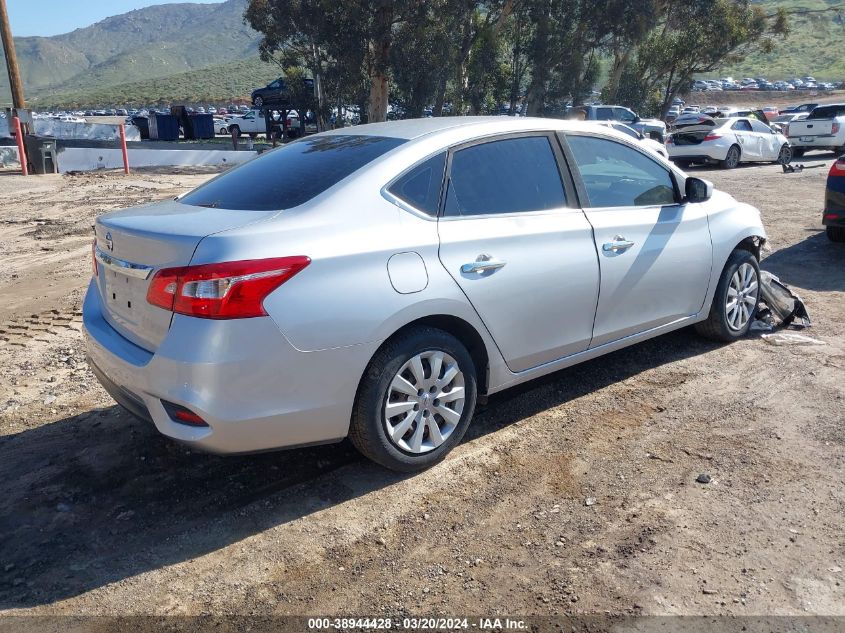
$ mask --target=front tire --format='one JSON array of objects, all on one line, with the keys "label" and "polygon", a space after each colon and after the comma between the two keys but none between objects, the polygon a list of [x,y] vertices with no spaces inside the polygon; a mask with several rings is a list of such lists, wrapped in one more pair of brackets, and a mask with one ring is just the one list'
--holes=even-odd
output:
[{"label": "front tire", "polygon": [[827,226],[826,229],[826,234],[828,238],[831,242],[840,243],[845,242],[845,227]]},{"label": "front tire", "polygon": [[731,342],[746,335],[753,321],[759,297],[759,287],[760,273],[757,258],[751,253],[745,250],[737,249],[732,252],[726,264],[716,288],[709,314],[706,320],[695,325],[697,332],[706,338],[723,342]]},{"label": "front tire", "polygon": [[791,162],[793,154],[792,149],[788,144],[784,144],[781,148],[777,159],[775,164],[787,165]]},{"label": "front tire", "polygon": [[374,356],[362,377],[352,415],[349,437],[354,446],[368,458],[392,470],[403,472],[416,472],[430,467],[442,460],[462,439],[473,415],[477,394],[476,367],[466,347],[451,334],[434,328],[422,327],[400,335],[388,341]]},{"label": "front tire", "polygon": [[720,161],[722,168],[727,169],[734,169],[739,165],[741,156],[741,151],[738,145],[731,145],[724,160]]}]

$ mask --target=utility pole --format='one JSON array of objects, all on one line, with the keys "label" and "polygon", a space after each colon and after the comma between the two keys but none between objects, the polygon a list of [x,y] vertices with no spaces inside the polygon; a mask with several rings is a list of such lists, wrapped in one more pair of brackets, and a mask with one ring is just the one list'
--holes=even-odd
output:
[{"label": "utility pole", "polygon": [[0,0],[0,33],[3,45],[11,90],[14,109],[23,109],[26,107],[23,89],[10,25],[6,5],[6,0]]}]

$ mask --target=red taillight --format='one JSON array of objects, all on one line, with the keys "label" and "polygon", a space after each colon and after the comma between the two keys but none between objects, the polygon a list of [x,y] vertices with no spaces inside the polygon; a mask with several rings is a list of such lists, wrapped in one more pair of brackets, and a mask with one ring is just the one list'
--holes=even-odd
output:
[{"label": "red taillight", "polygon": [[666,137],[665,142],[666,145],[673,144],[674,144],[674,141],[673,136],[669,135],[670,136]]},{"label": "red taillight", "polygon": [[718,139],[722,138],[722,134],[710,133],[704,137],[703,142],[710,141],[718,140]]},{"label": "red taillight", "polygon": [[824,217],[825,220],[835,220],[839,219],[840,216],[836,214],[825,214]]},{"label": "red taillight", "polygon": [[97,243],[95,238],[92,243],[91,249],[92,263],[92,272],[94,277],[98,277],[98,266],[96,256],[96,247]]},{"label": "red taillight", "polygon": [[271,292],[305,268],[312,261],[306,256],[290,257],[209,264],[160,270],[152,279],[147,294],[148,302],[169,311],[202,318],[219,319],[248,318],[268,315],[263,307],[263,301]]},{"label": "red taillight", "polygon": [[782,132],[781,130],[782,135],[787,136],[789,135],[789,125],[790,124],[786,123],[782,125]]},{"label": "red taillight", "polygon": [[832,124],[831,133],[835,135],[839,132],[840,128],[840,123],[836,121],[835,120]]},{"label": "red taillight", "polygon": [[829,176],[845,176],[845,158],[841,158],[835,162],[834,162],[829,173]]}]

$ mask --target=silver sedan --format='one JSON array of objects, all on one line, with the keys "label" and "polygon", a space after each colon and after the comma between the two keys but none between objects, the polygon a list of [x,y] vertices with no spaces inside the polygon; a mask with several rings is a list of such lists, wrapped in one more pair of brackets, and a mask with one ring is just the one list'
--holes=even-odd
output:
[{"label": "silver sedan", "polygon": [[728,342],[746,334],[758,299],[758,260],[765,233],[757,210],[685,174],[626,135],[591,123],[540,119],[466,117],[399,121],[338,130],[301,139],[232,169],[175,200],[105,214],[96,220],[93,275],[83,309],[90,366],[115,400],[171,438],[214,453],[237,453],[336,441],[348,436],[366,456],[392,469],[413,472],[438,462],[460,441],[472,419],[478,398],[693,323],[708,337]]}]

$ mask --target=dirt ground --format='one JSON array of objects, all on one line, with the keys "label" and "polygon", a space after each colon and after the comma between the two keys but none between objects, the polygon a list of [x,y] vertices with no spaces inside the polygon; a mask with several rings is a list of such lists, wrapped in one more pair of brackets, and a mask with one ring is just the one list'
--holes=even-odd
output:
[{"label": "dirt ground", "polygon": [[[173,196],[204,181],[209,173],[185,172],[29,177],[0,173],[4,200],[0,217],[0,613],[39,614],[555,615],[564,614],[845,614],[845,247],[827,242],[820,225],[824,181],[832,156],[817,154],[802,161],[826,167],[784,176],[778,166],[748,166],[732,171],[692,170],[762,211],[771,238],[763,265],[801,293],[815,322],[809,333],[824,345],[779,348],[753,336],[727,347],[705,341],[686,329],[570,369],[495,398],[479,413],[462,445],[441,465],[411,478],[388,473],[360,457],[346,444],[227,459],[190,452],[114,406],[86,367],[80,330],[80,306],[89,275],[93,217],[108,210]],[[713,478],[707,485],[695,481],[704,472]]]}]

